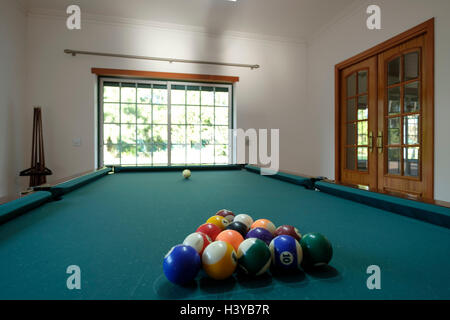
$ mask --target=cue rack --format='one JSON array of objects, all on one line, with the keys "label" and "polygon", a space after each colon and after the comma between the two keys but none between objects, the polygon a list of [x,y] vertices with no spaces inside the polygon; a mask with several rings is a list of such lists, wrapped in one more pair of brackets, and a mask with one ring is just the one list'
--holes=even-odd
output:
[{"label": "cue rack", "polygon": [[24,170],[20,172],[20,176],[29,176],[30,178],[29,187],[31,188],[45,184],[46,184],[46,175],[52,175],[52,171],[45,167],[44,144],[43,139],[42,118],[42,114],[41,107],[34,107],[33,129],[32,138],[31,168]]}]

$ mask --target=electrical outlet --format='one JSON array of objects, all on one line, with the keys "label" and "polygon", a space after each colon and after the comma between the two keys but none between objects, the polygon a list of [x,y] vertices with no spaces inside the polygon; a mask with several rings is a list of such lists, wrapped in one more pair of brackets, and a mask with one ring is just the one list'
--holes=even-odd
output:
[{"label": "electrical outlet", "polygon": [[81,145],[81,138],[76,138],[72,140],[72,145],[75,147],[80,147]]}]

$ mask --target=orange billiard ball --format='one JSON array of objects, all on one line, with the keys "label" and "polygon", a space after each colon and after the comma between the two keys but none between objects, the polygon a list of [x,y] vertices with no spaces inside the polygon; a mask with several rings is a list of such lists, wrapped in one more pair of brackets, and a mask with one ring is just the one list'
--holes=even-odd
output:
[{"label": "orange billiard ball", "polygon": [[258,228],[262,228],[266,229],[272,233],[272,235],[275,233],[276,229],[275,225],[269,220],[267,219],[258,219],[260,220],[256,220],[251,226],[251,229]]},{"label": "orange billiard ball", "polygon": [[216,237],[216,241],[223,241],[228,243],[232,245],[236,252],[237,252],[238,249],[240,244],[244,241],[244,239],[240,233],[234,230],[224,230]]}]

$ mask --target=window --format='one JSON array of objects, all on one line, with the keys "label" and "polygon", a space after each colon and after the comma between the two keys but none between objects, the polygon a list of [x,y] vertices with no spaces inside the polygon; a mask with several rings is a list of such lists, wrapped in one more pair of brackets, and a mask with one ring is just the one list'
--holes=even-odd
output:
[{"label": "window", "polygon": [[347,116],[346,123],[346,144],[345,148],[346,152],[346,170],[368,171],[369,130],[368,105],[368,70],[360,70],[349,75],[346,80],[346,112]]},{"label": "window", "polygon": [[102,165],[160,166],[193,164],[200,165],[231,164],[231,137],[228,130],[232,128],[232,86],[224,84],[212,84],[141,80],[116,79],[100,78],[100,148],[99,157]]},{"label": "window", "polygon": [[421,115],[420,96],[421,81],[420,68],[420,51],[413,51],[401,55],[394,58],[387,63],[387,114],[386,118],[388,131],[387,146],[388,147],[387,168],[389,174],[413,177],[418,177],[420,173],[420,149],[421,145],[420,132],[420,119]]}]

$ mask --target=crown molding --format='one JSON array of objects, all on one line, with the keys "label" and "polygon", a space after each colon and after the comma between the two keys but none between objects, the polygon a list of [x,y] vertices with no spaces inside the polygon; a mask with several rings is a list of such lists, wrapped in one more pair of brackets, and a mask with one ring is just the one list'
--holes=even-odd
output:
[{"label": "crown molding", "polygon": [[308,46],[316,39],[322,35],[330,31],[333,27],[343,21],[349,17],[354,15],[358,12],[362,10],[365,12],[365,8],[367,8],[370,4],[374,4],[374,0],[353,0],[350,4],[346,6],[340,11],[336,14],[334,18],[329,20],[325,25],[318,29],[313,33],[305,40]]},{"label": "crown molding", "polygon": [[[218,33],[209,31],[208,29],[204,27],[166,23],[154,21],[119,17],[86,13],[82,13],[82,23],[105,25],[136,28],[146,28],[167,31],[172,31],[188,34],[199,34],[204,36],[218,38],[216,37],[256,41],[274,42],[297,45],[305,45],[307,41],[291,37],[282,37],[266,35],[255,33],[249,33],[233,31],[227,31]],[[27,13],[28,17],[46,19],[66,20],[67,15],[64,11],[32,8]]]}]

